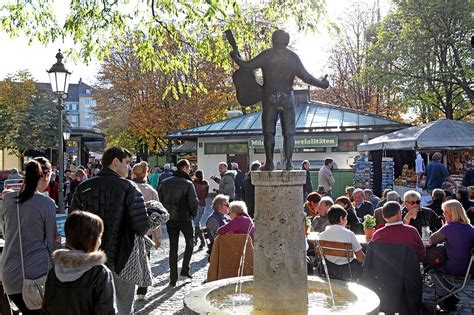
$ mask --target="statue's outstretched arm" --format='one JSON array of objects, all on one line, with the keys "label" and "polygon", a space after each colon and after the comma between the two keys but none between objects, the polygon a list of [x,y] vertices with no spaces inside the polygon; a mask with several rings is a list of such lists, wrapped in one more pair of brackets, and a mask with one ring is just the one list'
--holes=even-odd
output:
[{"label": "statue's outstretched arm", "polygon": [[263,52],[258,55],[254,58],[248,61],[243,60],[240,56],[238,52],[234,51],[232,51],[230,55],[231,55],[232,59],[236,62],[239,67],[244,69],[247,70],[253,70],[264,67],[263,66],[263,62],[266,58],[264,56],[265,52]]},{"label": "statue's outstretched arm", "polygon": [[297,66],[296,72],[295,72],[298,77],[306,83],[317,87],[325,89],[329,87],[329,83],[325,76],[323,80],[321,80],[317,79],[307,72],[307,71],[304,67],[299,57],[297,63],[296,68]]}]

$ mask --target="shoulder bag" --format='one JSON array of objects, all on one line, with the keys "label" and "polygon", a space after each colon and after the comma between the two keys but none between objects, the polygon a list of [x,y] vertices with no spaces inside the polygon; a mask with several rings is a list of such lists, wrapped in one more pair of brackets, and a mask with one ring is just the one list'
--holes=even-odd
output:
[{"label": "shoulder bag", "polygon": [[21,259],[22,275],[23,279],[22,292],[22,297],[24,302],[26,306],[29,310],[36,310],[41,309],[44,296],[46,279],[47,279],[47,273],[43,276],[37,279],[26,279],[25,277],[24,258],[22,245],[21,226],[20,217],[19,204],[17,201],[17,213],[18,225],[20,248]]}]

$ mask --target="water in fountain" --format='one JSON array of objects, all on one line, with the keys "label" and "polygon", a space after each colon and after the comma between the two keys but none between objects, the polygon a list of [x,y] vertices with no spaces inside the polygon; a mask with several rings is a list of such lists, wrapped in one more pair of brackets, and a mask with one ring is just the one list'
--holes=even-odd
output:
[{"label": "water in fountain", "polygon": [[250,231],[253,225],[249,225],[246,235],[246,239],[244,245],[242,254],[240,260],[237,278],[238,276],[239,280],[236,284],[234,295],[234,299],[232,299],[232,305],[234,309],[234,302],[240,302],[240,306],[241,305],[243,301],[244,303],[248,300],[247,296],[242,295],[242,278],[244,269],[246,248],[249,240],[250,239],[251,239],[250,235]]},{"label": "water in fountain", "polygon": [[317,247],[319,251],[321,259],[323,264],[324,272],[325,272],[328,283],[329,288],[333,306],[335,306],[335,301],[331,283],[329,275],[325,257],[324,256],[322,249],[320,245],[319,240],[317,240]]}]

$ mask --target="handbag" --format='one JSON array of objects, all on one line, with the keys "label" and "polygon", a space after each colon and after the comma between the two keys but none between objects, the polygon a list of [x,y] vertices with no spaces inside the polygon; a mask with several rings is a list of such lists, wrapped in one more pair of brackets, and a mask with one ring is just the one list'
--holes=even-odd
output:
[{"label": "handbag", "polygon": [[426,251],[426,257],[424,262],[431,268],[429,269],[436,269],[440,268],[445,264],[448,259],[446,248],[443,244],[438,244],[437,246],[433,246],[428,248]]},{"label": "handbag", "polygon": [[47,273],[43,276],[37,279],[26,279],[25,275],[24,264],[24,259],[22,245],[21,227],[20,218],[19,204],[17,201],[17,213],[19,236],[20,246],[20,250],[22,273],[23,280],[22,291],[22,297],[24,302],[26,306],[29,310],[36,310],[41,309],[44,296],[46,279],[47,279]]},{"label": "handbag", "polygon": [[138,285],[140,287],[144,287],[151,286],[153,281],[148,255],[148,253],[154,245],[152,241],[148,237],[144,236],[135,235],[134,244],[132,251],[124,267],[118,276],[122,280],[132,284]]}]

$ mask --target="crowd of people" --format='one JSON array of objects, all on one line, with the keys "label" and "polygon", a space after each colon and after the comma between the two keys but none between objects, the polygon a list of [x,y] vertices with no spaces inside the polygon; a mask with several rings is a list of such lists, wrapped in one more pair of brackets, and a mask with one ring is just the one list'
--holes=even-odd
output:
[{"label": "crowd of people", "polygon": [[[221,234],[246,234],[251,241],[254,237],[255,191],[251,181],[251,172],[258,170],[261,165],[258,161],[251,163],[249,174],[244,174],[237,163],[222,162],[215,166],[220,175],[206,178],[204,173],[184,159],[175,163],[149,169],[147,162],[137,162],[131,168],[132,154],[121,147],[111,147],[104,152],[101,163],[91,174],[82,168],[65,172],[65,192],[68,214],[64,229],[66,238],[62,243],[56,227],[57,190],[51,164],[46,158],[35,158],[26,165],[23,179],[24,183],[20,192],[5,192],[0,218],[5,244],[2,255],[2,282],[4,291],[23,314],[84,314],[89,313],[112,314],[132,314],[134,299],[145,299],[147,287],[139,276],[134,274],[132,265],[144,262],[149,265],[149,246],[161,247],[161,229],[158,224],[165,223],[169,239],[169,287],[175,287],[179,276],[189,279],[193,277],[190,264],[195,246],[202,251],[206,246],[210,255],[214,241]],[[344,196],[334,196],[335,181],[331,169],[334,160],[327,158],[318,173],[318,189],[313,189],[310,173],[310,161],[303,161],[301,169],[306,171],[307,180],[303,188],[304,203],[302,207],[311,222],[311,231],[319,233],[320,240],[350,243],[354,254],[350,259],[327,256],[329,274],[334,278],[347,279],[347,263],[351,265],[353,279],[359,278],[367,255],[355,236],[363,233],[363,221],[367,215],[375,217],[376,230],[372,238],[373,242],[408,245],[421,263],[425,262],[426,253],[431,245],[445,243],[447,261],[443,268],[446,273],[460,275],[466,271],[471,249],[474,245],[474,229],[471,224],[474,212],[474,187],[457,186],[453,192],[436,187],[432,189],[432,202],[425,207],[421,206],[421,195],[416,191],[409,191],[402,195],[387,189],[379,199],[370,189],[347,187]],[[31,309],[29,297],[24,295],[26,280],[43,278],[45,285],[45,296],[39,308]],[[308,269],[311,274],[318,261],[314,245],[308,244]],[[180,232],[185,238],[185,247],[181,268],[178,275],[178,249]],[[454,298],[445,300],[443,307],[452,309],[458,301]],[[210,181],[214,181],[218,187],[212,194],[212,203],[208,202],[210,195]],[[206,207],[212,207],[212,213],[205,219]],[[159,203],[158,210],[152,210],[151,203]],[[137,244],[143,244],[147,251],[143,253]]]}]

